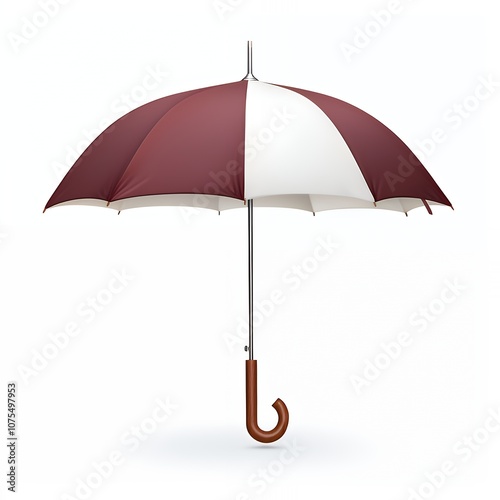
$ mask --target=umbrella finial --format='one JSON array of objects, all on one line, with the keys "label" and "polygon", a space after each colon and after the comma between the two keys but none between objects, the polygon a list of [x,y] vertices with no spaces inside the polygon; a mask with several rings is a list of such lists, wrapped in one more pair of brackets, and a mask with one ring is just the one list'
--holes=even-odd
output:
[{"label": "umbrella finial", "polygon": [[257,80],[253,74],[253,66],[252,45],[252,41],[247,41],[247,75],[245,76],[243,80],[250,80],[257,81]]}]

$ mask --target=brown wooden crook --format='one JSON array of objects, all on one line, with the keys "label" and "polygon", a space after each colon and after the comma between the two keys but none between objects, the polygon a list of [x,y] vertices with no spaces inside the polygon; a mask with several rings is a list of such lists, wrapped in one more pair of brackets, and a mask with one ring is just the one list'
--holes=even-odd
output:
[{"label": "brown wooden crook", "polygon": [[267,431],[260,429],[257,422],[257,360],[246,360],[246,423],[247,429],[252,438],[263,443],[271,443],[281,438],[286,431],[289,421],[289,415],[288,410],[284,402],[278,398],[272,405],[278,413],[278,422],[274,429]]}]

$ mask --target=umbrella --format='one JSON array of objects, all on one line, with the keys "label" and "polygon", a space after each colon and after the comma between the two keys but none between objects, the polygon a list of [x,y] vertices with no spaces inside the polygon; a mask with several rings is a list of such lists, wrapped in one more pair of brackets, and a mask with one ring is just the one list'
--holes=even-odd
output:
[{"label": "umbrella", "polygon": [[375,118],[356,107],[341,100],[308,90],[261,82],[254,77],[252,66],[252,44],[248,41],[247,74],[241,81],[193,90],[161,98],[143,105],[120,118],[101,134],[82,154],[58,186],[45,208],[72,204],[101,206],[119,210],[148,206],[187,206],[223,210],[246,206],[248,214],[248,276],[249,338],[246,365],[246,424],[249,434],[258,441],[269,443],[282,437],[288,425],[289,415],[285,403],[278,398],[273,405],[279,417],[275,428],[266,431],[259,427],[257,417],[257,361],[254,357],[253,326],[253,207],[289,207],[313,212],[346,208],[364,208],[398,211],[407,215],[410,210],[423,206],[432,215],[431,205],[452,205],[417,157],[395,134]]}]

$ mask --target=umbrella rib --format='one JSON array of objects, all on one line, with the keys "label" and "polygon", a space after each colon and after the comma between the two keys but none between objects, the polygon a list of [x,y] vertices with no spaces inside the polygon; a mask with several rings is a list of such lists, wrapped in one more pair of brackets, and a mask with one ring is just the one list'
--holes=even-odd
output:
[{"label": "umbrella rib", "polygon": [[312,199],[310,194],[308,194],[308,198],[310,206],[311,211],[315,216],[315,212],[316,212],[313,206],[313,204]]}]

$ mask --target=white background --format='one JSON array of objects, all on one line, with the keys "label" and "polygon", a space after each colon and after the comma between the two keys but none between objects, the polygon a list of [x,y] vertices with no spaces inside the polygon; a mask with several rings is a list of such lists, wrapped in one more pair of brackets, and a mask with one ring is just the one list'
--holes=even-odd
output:
[{"label": "white background", "polygon": [[[18,498],[26,499],[84,498],[76,489],[79,480],[100,482],[92,466],[118,451],[124,458],[87,498],[210,499],[281,498],[408,499],[412,488],[433,499],[499,498],[500,433],[480,431],[490,412],[499,410],[499,259],[497,199],[499,84],[466,119],[451,121],[453,106],[470,103],[481,78],[500,81],[497,20],[491,2],[403,0],[387,26],[348,61],[341,48],[391,3],[383,1],[313,1],[228,0],[217,8],[211,0],[155,2],[79,1],[67,1],[41,28],[26,27],[27,22],[45,23],[38,1],[9,2],[2,15],[2,156],[0,186],[0,264],[2,411],[6,410],[6,381],[18,381]],[[358,210],[310,214],[292,210],[255,210],[255,300],[262,303],[277,288],[286,297],[255,331],[255,350],[259,365],[259,422],[264,429],[275,425],[272,403],[279,396],[289,406],[290,426],[284,438],[271,445],[259,445],[247,435],[244,423],[244,340],[230,350],[226,339],[237,337],[239,322],[246,317],[246,211],[186,213],[177,208],[138,209],[122,213],[91,207],[65,207],[41,212],[71,162],[71,152],[85,146],[107,123],[146,101],[185,90],[242,79],[246,71],[246,39],[254,40],[254,74],[261,80],[323,92],[355,104],[384,122],[415,150],[456,209],[437,207],[433,216],[418,208],[406,218],[399,213]],[[414,341],[358,394],[351,383],[382,350],[381,346],[406,331]],[[283,274],[311,257],[320,237],[338,242],[339,248],[292,291]],[[178,407],[132,452],[120,437],[153,416],[157,398],[167,398]],[[102,296],[115,270],[134,277],[91,321],[80,313],[89,297]],[[45,366],[24,376],[37,356],[73,321],[81,329]],[[435,492],[423,483],[448,460],[456,470]],[[418,330],[409,318],[431,304],[441,311]],[[448,279],[465,289],[441,310],[440,295]],[[418,145],[438,128],[445,132],[445,140],[426,153]],[[483,443],[468,457],[457,442],[474,433]],[[158,81],[147,92],[140,88],[149,70],[156,68]],[[6,448],[2,444],[1,471],[7,470]],[[297,456],[282,453],[295,442]],[[9,496],[2,478],[1,495]]]}]

